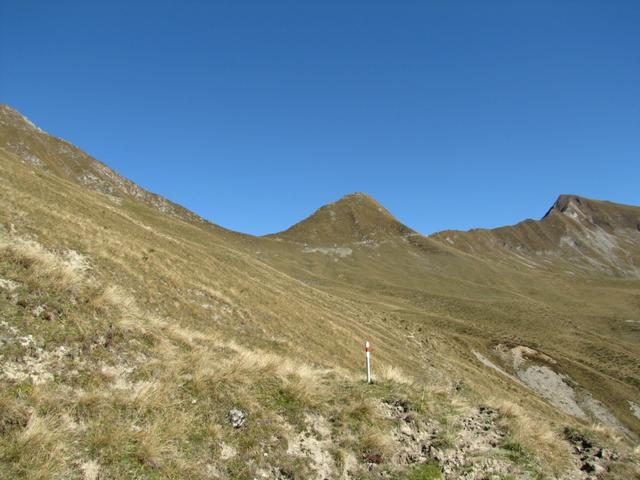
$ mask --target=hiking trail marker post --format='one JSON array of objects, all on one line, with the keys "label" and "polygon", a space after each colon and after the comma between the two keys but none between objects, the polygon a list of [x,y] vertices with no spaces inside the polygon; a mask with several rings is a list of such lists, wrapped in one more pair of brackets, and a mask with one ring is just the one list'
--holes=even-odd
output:
[{"label": "hiking trail marker post", "polygon": [[367,376],[367,382],[368,384],[372,383],[371,374],[371,350],[370,343],[366,340],[365,345],[366,364]]}]

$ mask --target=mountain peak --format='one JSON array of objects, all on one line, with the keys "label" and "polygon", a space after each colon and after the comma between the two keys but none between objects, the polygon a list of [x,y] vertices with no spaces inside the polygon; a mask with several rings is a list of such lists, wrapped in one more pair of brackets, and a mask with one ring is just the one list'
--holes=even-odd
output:
[{"label": "mountain peak", "polygon": [[552,215],[561,215],[564,217],[569,217],[574,221],[578,222],[584,225],[596,226],[610,230],[621,229],[619,228],[640,230],[640,209],[634,206],[619,204],[602,200],[596,200],[572,194],[561,194],[543,218],[546,218]]},{"label": "mountain peak", "polygon": [[337,201],[329,203],[321,207],[309,217],[294,225],[285,231],[277,233],[270,236],[288,240],[320,245],[329,245],[368,241],[393,236],[404,235],[415,232],[401,223],[377,201],[367,194],[360,192],[356,192],[344,196]]},{"label": "mountain peak", "polygon": [[394,217],[382,206],[382,204],[366,193],[360,192],[354,192],[345,195],[338,200],[328,204],[320,208],[329,207],[340,207],[347,206],[356,209],[374,209],[381,213],[390,217]]},{"label": "mountain peak", "polygon": [[597,209],[603,205],[609,203],[597,200],[593,200],[585,197],[573,194],[560,194],[552,205],[542,218],[546,218],[554,214],[561,214],[575,218],[577,214],[590,210]]},{"label": "mountain peak", "polygon": [[554,209],[564,213],[572,203],[580,206],[583,202],[587,202],[590,200],[573,194],[560,194],[552,206],[550,210]]},{"label": "mountain peak", "polygon": [[363,192],[353,192],[347,194],[342,197],[337,201],[331,203],[345,202],[350,201],[361,202],[365,201],[374,203],[378,203],[374,198],[367,194]]}]

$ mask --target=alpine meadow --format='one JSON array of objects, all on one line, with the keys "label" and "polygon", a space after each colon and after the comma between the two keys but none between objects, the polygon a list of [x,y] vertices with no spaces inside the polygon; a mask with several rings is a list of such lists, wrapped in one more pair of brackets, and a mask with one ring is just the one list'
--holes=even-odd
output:
[{"label": "alpine meadow", "polygon": [[[510,227],[420,235],[365,193],[353,193],[325,206],[285,231],[260,237],[229,231],[156,194],[150,193],[68,142],[47,134],[6,104],[0,108],[0,478],[13,479],[437,479],[640,479],[640,208],[563,193],[552,206],[540,205],[539,220],[526,220]],[[372,343],[372,384],[365,382],[364,341]]]}]

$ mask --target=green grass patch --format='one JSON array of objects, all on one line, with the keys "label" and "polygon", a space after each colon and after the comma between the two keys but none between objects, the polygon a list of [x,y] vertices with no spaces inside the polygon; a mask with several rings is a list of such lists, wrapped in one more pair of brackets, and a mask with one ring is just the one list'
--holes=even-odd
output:
[{"label": "green grass patch", "polygon": [[406,480],[434,480],[442,478],[440,467],[437,462],[430,462],[428,463],[422,464],[414,467],[407,472]]}]

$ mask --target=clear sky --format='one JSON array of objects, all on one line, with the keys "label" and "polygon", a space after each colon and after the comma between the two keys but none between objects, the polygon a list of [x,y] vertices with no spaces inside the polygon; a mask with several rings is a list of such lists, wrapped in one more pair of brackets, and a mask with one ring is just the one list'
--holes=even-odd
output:
[{"label": "clear sky", "polygon": [[310,214],[319,206],[356,190],[371,194],[407,225],[425,233],[451,228],[492,227],[541,216],[561,192],[640,205],[640,1],[538,0],[292,1],[63,1],[0,0],[0,102],[12,105],[49,133],[65,138],[144,187],[165,196],[227,228],[257,234],[281,230]]}]

